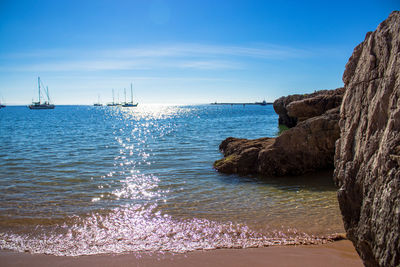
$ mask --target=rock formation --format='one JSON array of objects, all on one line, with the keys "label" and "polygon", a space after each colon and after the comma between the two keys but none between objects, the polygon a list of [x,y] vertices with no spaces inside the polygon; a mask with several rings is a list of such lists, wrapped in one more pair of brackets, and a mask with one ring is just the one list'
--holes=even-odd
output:
[{"label": "rock formation", "polygon": [[334,180],[340,186],[338,197],[348,238],[352,241],[366,266],[400,266],[400,11],[395,11],[384,21],[379,25],[375,32],[369,32],[362,43],[356,47],[346,67],[343,77],[346,91],[343,100],[340,113],[340,138],[336,145]]},{"label": "rock formation", "polygon": [[[339,107],[343,93],[343,87],[335,90],[323,90],[312,94],[299,96],[290,96],[278,99],[276,102],[285,103],[285,108],[296,121],[299,121],[296,126],[284,132],[278,138],[263,138],[254,140],[240,139],[229,137],[221,143],[220,148],[224,155],[224,158],[215,162],[214,166],[218,171],[226,173],[255,174],[271,175],[275,176],[290,175],[297,175],[322,169],[333,168],[334,162],[334,156],[335,142],[339,137],[339,128],[338,124],[339,116]],[[274,104],[274,106],[282,106],[279,104]]]},{"label": "rock formation", "polygon": [[299,95],[300,94],[291,95],[280,98],[273,102],[273,107],[275,111],[279,116],[279,124],[284,125],[290,128],[295,127],[298,121],[303,121],[309,118],[321,115],[326,111],[335,107],[340,106],[344,89],[345,88],[339,88],[335,90],[323,90],[317,91],[311,94],[307,94]]},{"label": "rock formation", "polygon": [[[225,157],[213,164],[218,171],[229,173],[279,175],[291,174],[296,175],[323,168],[331,167],[335,163],[334,179],[339,187],[338,198],[348,238],[352,241],[366,266],[400,266],[400,11],[394,11],[387,20],[383,21],[374,32],[367,33],[365,40],[356,47],[346,66],[343,76],[345,87],[330,91],[321,91],[307,95],[297,95],[280,98],[274,104],[274,109],[279,115],[279,122],[293,128],[286,131],[277,138],[265,138],[252,140],[229,138],[221,143],[220,148]],[[341,102],[340,115],[338,106]]]},{"label": "rock formation", "polygon": [[344,88],[340,88],[333,90],[326,90],[318,91],[300,100],[295,101],[290,103],[286,106],[288,116],[296,118],[300,122],[308,119],[314,117],[324,114],[326,111],[341,105],[342,99],[344,92]]},{"label": "rock formation", "polygon": [[289,116],[286,108],[290,103],[294,101],[300,100],[304,97],[301,95],[295,94],[297,95],[292,95],[284,97],[282,97],[274,101],[273,106],[273,107],[275,111],[279,116],[279,125],[284,125],[290,128],[295,126],[297,123],[297,118],[291,117]]}]

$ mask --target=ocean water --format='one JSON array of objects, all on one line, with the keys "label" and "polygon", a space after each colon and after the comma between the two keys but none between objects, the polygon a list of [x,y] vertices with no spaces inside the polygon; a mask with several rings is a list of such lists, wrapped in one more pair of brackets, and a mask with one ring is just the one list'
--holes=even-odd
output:
[{"label": "ocean water", "polygon": [[278,134],[277,117],[271,106],[217,106],[213,105],[175,106],[141,105],[135,108],[77,106],[58,106],[53,110],[30,110],[26,107],[9,107],[0,110],[0,249],[69,256],[150,251],[179,253],[201,249],[256,247],[287,244],[320,243],[330,236],[344,232],[333,183],[329,172],[299,177],[243,177],[218,173],[212,167],[213,162],[222,156],[218,149],[220,142],[230,136],[246,138],[272,137]]}]

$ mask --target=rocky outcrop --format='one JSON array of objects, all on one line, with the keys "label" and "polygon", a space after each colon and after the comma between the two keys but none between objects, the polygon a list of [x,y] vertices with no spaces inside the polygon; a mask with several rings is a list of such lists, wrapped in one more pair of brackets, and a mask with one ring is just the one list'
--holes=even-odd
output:
[{"label": "rocky outcrop", "polygon": [[323,114],[327,111],[336,107],[340,106],[344,92],[344,88],[340,88],[333,90],[328,90],[318,91],[300,100],[294,101],[290,103],[286,106],[288,116],[292,117],[297,118],[297,121],[303,121]]},{"label": "rocky outcrop", "polygon": [[[320,91],[307,95],[295,95],[281,98],[274,102],[274,109],[279,115],[279,123],[292,127],[276,138],[265,138],[254,140],[228,138],[221,143],[220,148],[224,154],[224,158],[215,162],[214,166],[217,170],[227,173],[276,175],[297,175],[307,172],[330,167],[335,164],[334,179],[339,187],[338,198],[348,238],[352,241],[366,266],[400,266],[400,11],[395,11],[373,32],[368,33],[364,41],[355,48],[343,75],[345,87],[330,91]],[[341,102],[340,113],[338,106]]]},{"label": "rocky outcrop", "polygon": [[262,138],[254,140],[241,139],[237,138],[229,137],[222,142],[219,147],[220,151],[224,152],[224,158],[215,162],[214,167],[219,171],[225,173],[235,173],[246,174],[257,173],[258,165],[258,159],[260,151],[271,146],[275,142],[275,138]]},{"label": "rocky outcrop", "polygon": [[[339,128],[338,124],[339,116],[339,107],[343,89],[342,89],[318,91],[318,93],[310,94],[308,99],[304,95],[300,100],[290,102],[286,100],[288,111],[294,110],[296,115],[302,114],[300,122],[294,127],[282,133],[279,137],[273,138],[263,138],[254,140],[240,139],[229,137],[221,143],[220,148],[224,155],[224,158],[215,162],[214,167],[219,171],[225,173],[254,174],[259,174],[276,176],[291,175],[298,175],[322,169],[334,168],[334,154],[335,142],[339,137]],[[304,111],[299,107],[304,107]],[[310,118],[305,119],[308,115]],[[327,108],[323,108],[324,104]],[[290,96],[285,98],[290,99]],[[330,107],[334,108],[327,110]],[[295,97],[292,99],[299,99]]]},{"label": "rocky outcrop", "polygon": [[287,108],[286,108],[290,103],[294,101],[301,100],[303,97],[303,95],[289,95],[291,96],[282,97],[274,101],[273,106],[273,107],[275,111],[279,116],[279,117],[278,121],[279,125],[284,125],[290,128],[295,126],[297,123],[297,118],[288,116]]},{"label": "rocky outcrop", "polygon": [[336,145],[335,166],[334,179],[340,187],[338,197],[348,238],[352,241],[366,266],[400,266],[400,12],[396,11],[391,14],[388,19],[381,23],[374,33],[369,32],[363,42],[355,48],[343,75],[346,90],[340,112],[340,138]]},{"label": "rocky outcrop", "polygon": [[279,124],[284,125],[290,128],[295,127],[298,121],[303,121],[309,118],[321,115],[328,110],[336,107],[340,105],[342,97],[344,92],[344,88],[339,88],[335,90],[323,90],[317,91],[311,94],[306,94],[300,95],[298,94],[282,97],[273,102],[273,106],[275,111],[279,116]]},{"label": "rocky outcrop", "polygon": [[323,169],[333,169],[334,163],[334,154],[335,142],[339,137],[339,128],[338,124],[339,116],[339,109],[335,108],[319,116],[314,117],[302,122],[298,123],[297,126],[286,131],[276,138],[272,146],[260,151],[258,159],[258,166],[257,173],[268,175],[280,176],[287,175],[300,175],[308,172],[312,172]]}]

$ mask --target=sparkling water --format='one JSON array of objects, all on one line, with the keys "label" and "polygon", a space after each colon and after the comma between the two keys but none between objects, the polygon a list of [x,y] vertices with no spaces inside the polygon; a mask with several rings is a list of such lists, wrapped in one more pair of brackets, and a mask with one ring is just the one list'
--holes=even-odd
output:
[{"label": "sparkling water", "polygon": [[213,105],[179,106],[140,105],[135,108],[78,106],[58,106],[53,110],[30,110],[26,107],[9,107],[0,110],[0,248],[58,255],[81,255],[151,251],[184,252],[201,249],[258,247],[271,245],[313,243],[323,242],[324,238],[344,231],[336,198],[336,190],[329,172],[299,177],[267,177],[227,175],[216,172],[212,167],[214,161],[223,157],[218,149],[220,142],[230,136],[245,138],[274,137],[278,134],[278,118],[271,106],[225,106]]}]

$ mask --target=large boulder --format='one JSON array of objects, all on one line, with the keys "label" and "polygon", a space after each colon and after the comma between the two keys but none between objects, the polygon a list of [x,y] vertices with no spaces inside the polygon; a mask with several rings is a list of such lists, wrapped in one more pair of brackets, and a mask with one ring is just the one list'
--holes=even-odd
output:
[{"label": "large boulder", "polygon": [[275,142],[275,138],[262,138],[253,140],[241,139],[237,138],[229,137],[222,142],[219,147],[220,151],[224,153],[224,158],[216,161],[213,166],[219,171],[223,173],[232,173],[249,174],[258,173],[258,159],[260,151],[271,146]]},{"label": "large boulder", "polygon": [[342,97],[344,92],[344,88],[339,88],[334,90],[320,90],[310,94],[296,94],[282,97],[274,101],[273,106],[274,110],[279,116],[278,121],[280,125],[284,125],[290,128],[296,126],[298,121],[303,121],[309,118],[321,115],[330,109],[340,106]]},{"label": "large boulder", "polygon": [[400,90],[400,11],[395,11],[372,32],[367,33],[364,41],[356,47],[346,66],[343,76],[346,91],[343,100],[340,113],[340,138],[337,142],[336,146],[334,179],[339,186],[338,198],[348,238],[352,241],[366,266],[400,266]]},{"label": "large boulder", "polygon": [[214,166],[218,171],[225,173],[258,174],[277,176],[290,175],[298,175],[323,169],[333,169],[335,143],[339,136],[339,109],[345,88],[339,88],[334,90],[325,90],[317,91],[311,94],[299,95],[292,95],[280,98],[274,102],[274,107],[283,121],[290,114],[285,124],[292,127],[276,138],[262,138],[254,140],[241,139],[230,137],[223,141],[219,147],[225,158],[215,161]]},{"label": "large boulder", "polygon": [[276,138],[274,143],[269,147],[260,150],[258,161],[258,173],[266,175],[282,176],[285,175],[300,175],[306,173],[324,169],[333,169],[334,165],[335,143],[339,136],[339,128],[338,124],[339,116],[339,108],[334,108],[319,116],[313,117],[297,124],[297,126],[286,131]]},{"label": "large boulder", "polygon": [[294,101],[289,103],[286,107],[288,116],[293,118],[297,118],[297,121],[303,121],[323,114],[327,111],[341,105],[342,99],[344,92],[344,87],[333,90],[326,90],[318,91],[300,100]]},{"label": "large boulder", "polygon": [[220,148],[224,155],[224,158],[215,162],[214,167],[219,171],[225,173],[254,174],[258,174],[278,176],[289,175],[298,175],[322,169],[333,169],[334,163],[334,153],[335,143],[339,136],[339,128],[338,124],[339,116],[339,107],[327,111],[323,114],[298,123],[297,126],[290,129],[284,132],[277,138],[264,138],[252,140],[233,138],[228,138],[221,143]]},{"label": "large boulder", "polygon": [[275,111],[279,116],[278,121],[279,125],[284,125],[290,128],[295,126],[297,123],[297,118],[293,117],[290,117],[288,114],[287,107],[291,102],[303,99],[303,95],[299,95],[298,94],[294,95],[291,95],[283,97],[280,98],[274,101],[273,106],[273,107]]}]

